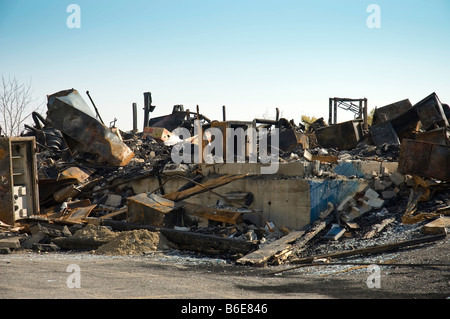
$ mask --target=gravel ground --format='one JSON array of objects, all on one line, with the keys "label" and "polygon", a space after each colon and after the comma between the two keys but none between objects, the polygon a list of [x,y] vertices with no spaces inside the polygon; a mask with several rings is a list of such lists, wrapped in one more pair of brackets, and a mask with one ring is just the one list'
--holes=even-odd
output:
[{"label": "gravel ground", "polygon": [[[380,266],[378,270],[366,266],[348,265],[331,265],[304,267],[293,269],[294,265],[283,265],[260,268],[238,265],[228,260],[206,257],[189,252],[172,250],[164,252],[156,252],[143,256],[105,256],[88,253],[70,252],[40,253],[25,251],[0,256],[0,299],[19,299],[23,298],[40,299],[142,299],[268,299],[404,299],[445,299],[450,297],[450,276],[449,267],[423,265],[414,267]],[[341,259],[338,262],[358,262],[369,263],[386,262],[423,264],[450,263],[449,251],[450,240],[448,239],[407,249],[370,256]],[[80,289],[68,288],[69,277],[76,272],[67,268],[71,265],[79,266],[81,282]]]}]

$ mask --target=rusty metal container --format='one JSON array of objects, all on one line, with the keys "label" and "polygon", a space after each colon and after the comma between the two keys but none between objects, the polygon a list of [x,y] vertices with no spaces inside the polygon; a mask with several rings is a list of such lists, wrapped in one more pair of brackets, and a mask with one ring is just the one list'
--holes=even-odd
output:
[{"label": "rusty metal container", "polygon": [[423,129],[427,130],[439,127],[444,127],[449,125],[447,118],[444,111],[443,106],[435,92],[431,94],[414,105],[414,107],[416,110],[423,127]]},{"label": "rusty metal container", "polygon": [[321,147],[328,148],[335,148],[341,150],[349,150],[355,148],[361,139],[363,135],[362,130],[362,120],[358,119],[323,127],[315,131],[316,136],[318,143]]},{"label": "rusty metal container", "polygon": [[15,221],[35,214],[39,214],[39,196],[37,182],[38,178],[37,172],[35,151],[36,146],[34,137],[2,137],[0,140],[0,221],[14,226]]},{"label": "rusty metal container", "polygon": [[412,105],[409,99],[405,99],[379,108],[376,108],[374,112],[373,117],[372,125],[376,125],[393,119],[399,115],[411,109]]},{"label": "rusty metal container", "polygon": [[430,131],[424,132],[422,132],[416,135],[415,139],[417,140],[436,143],[439,144],[443,144],[450,145],[450,128],[446,127],[441,127],[443,128],[438,128]]},{"label": "rusty metal container", "polygon": [[446,145],[416,140],[404,139],[400,150],[398,171],[404,174],[416,175],[422,177],[446,181],[450,180],[450,146]]}]

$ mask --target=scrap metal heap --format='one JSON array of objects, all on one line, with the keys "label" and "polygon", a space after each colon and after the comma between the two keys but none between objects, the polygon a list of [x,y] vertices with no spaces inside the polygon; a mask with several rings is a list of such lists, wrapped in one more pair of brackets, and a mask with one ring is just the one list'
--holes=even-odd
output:
[{"label": "scrap metal heap", "polygon": [[[0,220],[0,248],[4,253],[22,249],[51,250],[97,250],[121,232],[130,232],[138,229],[161,234],[170,242],[168,249],[178,249],[219,255],[242,264],[260,265],[311,262],[319,258],[337,258],[336,251],[347,252],[348,245],[381,248],[372,241],[389,232],[392,243],[386,249],[392,249],[399,242],[405,246],[444,238],[449,225],[450,201],[450,109],[434,92],[413,106],[408,99],[375,109],[372,124],[367,123],[367,99],[357,100],[364,101],[364,112],[359,109],[357,118],[343,123],[325,122],[322,118],[312,123],[299,124],[280,117],[277,109],[276,120],[227,121],[224,107],[222,121],[211,120],[198,112],[191,112],[180,105],[174,106],[171,114],[150,119],[153,108],[150,93],[145,92],[145,117],[143,131],[134,130],[127,132],[103,124],[96,108],[94,114],[75,89],[49,94],[46,117],[33,112],[34,126],[28,126],[24,137],[35,139],[39,209],[19,218]],[[181,126],[193,134],[195,130],[195,120],[199,120],[204,128],[253,127],[257,130],[279,128],[279,163],[301,162],[305,169],[303,176],[282,177],[316,180],[351,179],[364,178],[368,187],[350,194],[337,204],[329,202],[319,216],[300,229],[290,229],[285,225],[276,225],[264,217],[264,213],[253,207],[255,197],[264,195],[241,191],[220,193],[214,189],[237,180],[249,178],[248,174],[227,174],[206,178],[203,164],[174,164],[170,154],[176,145],[199,145],[198,135],[184,141],[172,132]],[[362,162],[380,162],[399,163],[395,172],[385,168],[362,174],[353,165]],[[187,199],[204,192],[213,194],[219,201],[197,204]],[[164,184],[173,177],[182,180],[182,186],[175,191],[167,193]],[[140,192],[138,186],[151,180],[157,182],[153,191]],[[414,242],[404,241],[404,225],[412,225]],[[256,215],[262,223],[258,224],[245,217],[251,214]],[[104,238],[100,235],[105,228],[113,231]],[[146,253],[157,246],[147,246],[138,253]],[[7,171],[0,171],[3,180],[10,178]],[[0,200],[2,204],[11,201],[4,196]],[[0,152],[4,161],[9,152]],[[330,98],[330,122],[332,103]]]}]

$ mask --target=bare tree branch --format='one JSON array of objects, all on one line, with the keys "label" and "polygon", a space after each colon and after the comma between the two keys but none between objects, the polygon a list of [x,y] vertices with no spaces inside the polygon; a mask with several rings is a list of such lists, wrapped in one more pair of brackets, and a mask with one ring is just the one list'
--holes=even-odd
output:
[{"label": "bare tree branch", "polygon": [[7,136],[18,136],[25,121],[30,117],[32,112],[39,107],[33,104],[36,100],[32,99],[31,81],[28,85],[21,83],[15,78],[8,77],[7,80],[2,74],[0,88],[0,132]]}]

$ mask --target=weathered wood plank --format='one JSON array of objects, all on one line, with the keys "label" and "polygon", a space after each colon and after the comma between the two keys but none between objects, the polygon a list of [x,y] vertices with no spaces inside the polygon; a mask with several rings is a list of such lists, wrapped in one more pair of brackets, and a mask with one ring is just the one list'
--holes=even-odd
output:
[{"label": "weathered wood plank", "polygon": [[257,266],[264,265],[270,258],[275,257],[275,262],[277,263],[291,255],[294,250],[302,247],[329,224],[330,220],[328,217],[334,209],[333,205],[329,203],[327,209],[320,214],[319,220],[315,221],[310,227],[307,226],[300,230],[292,232],[252,253],[237,260],[237,263],[246,264],[251,264]]},{"label": "weathered wood plank", "polygon": [[185,190],[172,192],[172,193],[161,196],[173,201],[180,201],[186,199],[190,197],[207,191],[217,187],[225,185],[233,181],[244,178],[249,174],[241,174],[239,175],[224,175],[217,178],[209,180],[201,184],[199,182],[198,185],[192,187]]},{"label": "weathered wood plank", "polygon": [[364,239],[368,239],[372,238],[377,234],[381,232],[385,227],[395,221],[395,218],[386,218],[388,219],[384,219],[381,223],[373,225],[371,229],[361,237]]},{"label": "weathered wood plank", "polygon": [[257,250],[235,261],[240,264],[249,264],[257,266],[264,265],[271,257],[280,252],[286,249],[291,247],[291,243],[295,242],[298,239],[305,234],[305,230],[298,230],[292,232]]},{"label": "weathered wood plank", "polygon": [[450,217],[441,217],[423,226],[422,229],[423,233],[430,234],[445,234],[450,227]]}]

